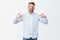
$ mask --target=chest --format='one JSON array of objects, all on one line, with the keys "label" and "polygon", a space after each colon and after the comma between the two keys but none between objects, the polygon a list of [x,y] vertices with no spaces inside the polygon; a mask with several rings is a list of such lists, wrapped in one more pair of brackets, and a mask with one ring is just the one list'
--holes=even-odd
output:
[{"label": "chest", "polygon": [[26,15],[23,17],[23,21],[28,22],[33,22],[31,21],[36,22],[38,21],[38,16],[34,15]]}]

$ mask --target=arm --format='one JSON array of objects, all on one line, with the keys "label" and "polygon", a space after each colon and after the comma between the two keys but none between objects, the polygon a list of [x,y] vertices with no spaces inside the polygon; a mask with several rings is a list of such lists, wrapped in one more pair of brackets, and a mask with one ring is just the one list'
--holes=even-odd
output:
[{"label": "arm", "polygon": [[21,16],[19,12],[18,14],[14,20],[14,22],[12,23],[16,24],[22,21],[22,14]]},{"label": "arm", "polygon": [[16,24],[22,21],[22,19],[21,18],[17,18],[14,20],[14,24]]},{"label": "arm", "polygon": [[45,24],[48,24],[48,19],[46,18],[39,18],[39,21]]},{"label": "arm", "polygon": [[39,21],[45,24],[48,24],[48,20],[46,16],[44,14],[40,14],[42,15],[39,15]]}]

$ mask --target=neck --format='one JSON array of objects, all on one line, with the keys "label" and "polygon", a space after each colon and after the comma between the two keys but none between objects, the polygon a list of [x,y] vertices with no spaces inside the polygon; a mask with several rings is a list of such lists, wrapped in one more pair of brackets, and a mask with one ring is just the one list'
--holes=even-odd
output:
[{"label": "neck", "polygon": [[30,12],[29,10],[29,14],[32,14],[34,12]]}]

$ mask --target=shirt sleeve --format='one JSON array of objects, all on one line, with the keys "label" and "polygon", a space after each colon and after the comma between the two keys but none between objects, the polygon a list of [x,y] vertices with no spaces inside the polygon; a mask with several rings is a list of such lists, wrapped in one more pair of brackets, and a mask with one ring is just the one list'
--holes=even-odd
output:
[{"label": "shirt sleeve", "polygon": [[48,19],[46,18],[41,18],[41,16],[39,16],[39,21],[45,24],[48,24]]},{"label": "shirt sleeve", "polygon": [[16,24],[22,21],[22,18],[15,18],[13,23]]}]

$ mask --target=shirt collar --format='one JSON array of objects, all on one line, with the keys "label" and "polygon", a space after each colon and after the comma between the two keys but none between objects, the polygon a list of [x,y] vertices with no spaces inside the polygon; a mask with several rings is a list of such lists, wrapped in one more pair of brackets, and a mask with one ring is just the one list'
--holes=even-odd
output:
[{"label": "shirt collar", "polygon": [[30,14],[30,12],[28,12],[28,15],[33,15],[34,13],[34,12]]}]

